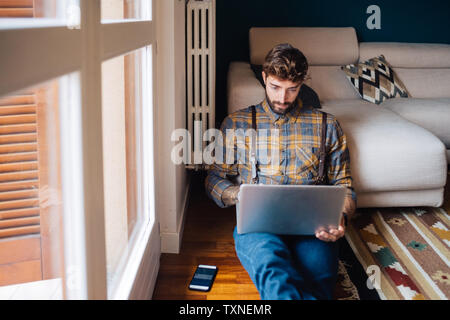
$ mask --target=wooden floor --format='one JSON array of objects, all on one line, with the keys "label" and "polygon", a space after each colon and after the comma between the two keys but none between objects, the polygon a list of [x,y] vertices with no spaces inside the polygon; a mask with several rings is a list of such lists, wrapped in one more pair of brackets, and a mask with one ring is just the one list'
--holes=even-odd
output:
[{"label": "wooden floor", "polygon": [[[162,254],[160,269],[154,293],[153,300],[186,300],[190,299],[199,300],[260,300],[259,295],[247,273],[240,263],[235,253],[232,234],[235,224],[235,207],[223,209],[219,208],[206,194],[203,186],[204,176],[200,173],[194,173],[192,177],[191,194],[188,207],[186,221],[180,254]],[[207,293],[190,291],[188,286],[198,264],[209,264],[219,266],[219,271],[211,291]],[[450,209],[450,183],[447,183],[444,207]]]},{"label": "wooden floor", "polygon": [[[235,208],[220,209],[213,201],[207,197],[203,184],[204,176],[200,173],[193,173],[192,180],[192,189],[188,207],[180,254],[162,254],[160,269],[153,297],[156,300],[183,300],[187,299],[204,300],[260,300],[259,294],[245,270],[241,265],[235,253],[232,235],[235,224]],[[188,290],[188,286],[198,264],[208,264],[218,266],[219,270],[211,291],[206,293]]]}]

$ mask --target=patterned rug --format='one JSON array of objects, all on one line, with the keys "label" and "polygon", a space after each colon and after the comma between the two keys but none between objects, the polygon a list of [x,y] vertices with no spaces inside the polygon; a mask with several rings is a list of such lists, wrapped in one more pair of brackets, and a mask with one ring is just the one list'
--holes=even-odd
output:
[{"label": "patterned rug", "polygon": [[367,275],[365,270],[357,258],[345,237],[339,240],[339,260],[337,284],[335,288],[334,297],[335,300],[381,300],[376,290],[373,290],[367,287]]},{"label": "patterned rug", "polygon": [[337,283],[334,294],[334,300],[360,300],[359,292],[356,286],[352,281],[348,273],[347,268],[349,267],[344,261],[340,260],[338,268],[338,278]]},{"label": "patterned rug", "polygon": [[370,209],[358,209],[356,215],[347,228],[346,239],[362,266],[369,276],[369,280],[366,285],[376,290],[381,299],[392,300],[448,300],[450,296],[450,220],[448,209],[423,207],[425,208],[392,208]]}]

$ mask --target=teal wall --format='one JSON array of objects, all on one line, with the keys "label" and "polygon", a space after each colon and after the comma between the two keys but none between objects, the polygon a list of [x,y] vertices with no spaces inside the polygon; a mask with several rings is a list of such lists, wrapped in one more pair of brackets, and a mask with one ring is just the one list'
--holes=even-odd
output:
[{"label": "teal wall", "polygon": [[[374,41],[393,42],[439,43],[450,43],[450,0],[427,0],[423,1],[409,0],[312,0],[308,1],[300,0],[216,0],[217,12],[217,54],[216,121],[219,126],[226,115],[226,78],[228,70],[228,66],[231,61],[249,61],[248,31],[252,27],[346,27],[351,26],[356,29],[359,41],[376,42]],[[376,4],[381,8],[381,30],[369,30],[366,26],[366,21],[370,15],[366,13],[368,6]]]}]

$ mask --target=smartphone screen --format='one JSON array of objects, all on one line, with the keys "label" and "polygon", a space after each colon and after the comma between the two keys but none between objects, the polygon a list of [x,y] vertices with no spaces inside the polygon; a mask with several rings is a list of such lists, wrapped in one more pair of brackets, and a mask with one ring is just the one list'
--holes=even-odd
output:
[{"label": "smartphone screen", "polygon": [[211,288],[216,275],[218,270],[216,266],[204,265],[199,265],[196,270],[189,286],[189,289],[193,290],[204,291],[209,291]]}]

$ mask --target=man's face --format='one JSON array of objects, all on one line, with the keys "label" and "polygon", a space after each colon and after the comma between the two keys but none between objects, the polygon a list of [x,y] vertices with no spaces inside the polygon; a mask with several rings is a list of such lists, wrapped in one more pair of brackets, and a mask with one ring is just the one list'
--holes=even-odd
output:
[{"label": "man's face", "polygon": [[293,82],[289,80],[284,80],[272,75],[266,75],[263,71],[262,75],[266,86],[266,94],[269,104],[274,112],[278,114],[284,114],[290,110],[294,106],[302,84],[302,82]]}]

